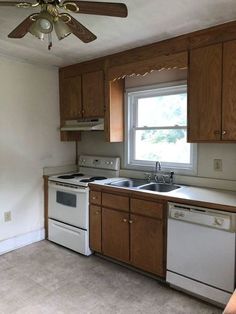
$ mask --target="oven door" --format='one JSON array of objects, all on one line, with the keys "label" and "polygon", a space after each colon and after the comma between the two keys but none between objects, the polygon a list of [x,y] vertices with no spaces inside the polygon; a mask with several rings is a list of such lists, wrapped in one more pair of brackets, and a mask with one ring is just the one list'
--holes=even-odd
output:
[{"label": "oven door", "polygon": [[61,222],[87,230],[88,228],[88,201],[89,189],[81,187],[74,186],[76,187],[67,186],[54,182],[49,182],[49,201],[48,199],[49,209],[48,215],[50,219],[51,218]]}]

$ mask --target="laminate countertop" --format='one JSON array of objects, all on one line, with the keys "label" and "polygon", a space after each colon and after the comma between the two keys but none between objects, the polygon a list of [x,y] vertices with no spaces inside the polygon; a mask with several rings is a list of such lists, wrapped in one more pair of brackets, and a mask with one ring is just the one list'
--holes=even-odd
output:
[{"label": "laminate countertop", "polygon": [[179,184],[180,188],[169,192],[156,192],[147,190],[143,190],[135,188],[125,187],[116,187],[109,185],[110,183],[127,178],[113,178],[111,179],[103,180],[100,182],[90,183],[90,188],[97,188],[103,190],[109,190],[115,192],[123,192],[127,194],[132,193],[132,195],[140,195],[159,198],[164,200],[187,204],[190,204],[198,206],[209,206],[217,209],[228,210],[236,213],[236,191],[232,191],[216,189],[190,186],[180,185]]}]

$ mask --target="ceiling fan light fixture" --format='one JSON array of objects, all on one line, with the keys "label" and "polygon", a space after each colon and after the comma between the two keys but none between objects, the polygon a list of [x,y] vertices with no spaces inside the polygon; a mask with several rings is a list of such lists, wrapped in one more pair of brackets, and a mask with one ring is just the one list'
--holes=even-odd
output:
[{"label": "ceiling fan light fixture", "polygon": [[58,38],[58,40],[62,40],[63,39],[71,34],[71,31],[67,24],[64,22],[59,18],[58,19],[54,21],[54,29],[56,34]]},{"label": "ceiling fan light fixture", "polygon": [[38,28],[36,24],[36,22],[34,22],[31,27],[30,26],[29,32],[36,37],[41,40],[44,40],[45,34],[41,32]]},{"label": "ceiling fan light fixture", "polygon": [[19,39],[24,37],[29,32],[42,41],[46,36],[48,39],[48,49],[50,50],[52,46],[52,33],[54,28],[59,41],[72,33],[84,43],[90,43],[98,38],[93,33],[70,14],[61,12],[61,9],[74,13],[109,16],[114,17],[127,17],[128,12],[127,7],[124,3],[117,3],[109,2],[89,1],[85,0],[81,1],[77,0],[31,0],[37,2],[33,3],[26,0],[0,1],[0,6],[15,6],[18,8],[31,8],[40,7],[40,12],[36,13],[30,15],[17,26],[12,32],[8,34],[8,38],[14,38]]},{"label": "ceiling fan light fixture", "polygon": [[46,11],[44,11],[39,14],[35,23],[35,25],[38,29],[38,31],[42,33],[47,34],[51,33],[53,29],[53,20],[51,14]]}]

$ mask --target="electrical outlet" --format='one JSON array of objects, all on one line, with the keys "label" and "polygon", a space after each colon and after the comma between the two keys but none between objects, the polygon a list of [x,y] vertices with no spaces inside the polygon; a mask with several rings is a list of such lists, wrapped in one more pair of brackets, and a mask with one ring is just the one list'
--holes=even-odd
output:
[{"label": "electrical outlet", "polygon": [[7,222],[11,221],[11,211],[6,211],[8,212],[4,212],[4,221]]},{"label": "electrical outlet", "polygon": [[223,170],[223,166],[222,159],[214,159],[213,164],[214,170],[217,171],[222,171]]}]

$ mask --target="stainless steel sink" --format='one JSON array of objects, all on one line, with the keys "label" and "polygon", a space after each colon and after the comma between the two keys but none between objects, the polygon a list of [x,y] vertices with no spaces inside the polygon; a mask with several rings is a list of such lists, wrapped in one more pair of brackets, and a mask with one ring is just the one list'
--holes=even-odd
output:
[{"label": "stainless steel sink", "polygon": [[142,190],[146,190],[158,192],[169,192],[177,189],[181,187],[180,186],[171,184],[157,183],[151,183],[141,186],[139,186],[138,189]]},{"label": "stainless steel sink", "polygon": [[147,184],[147,180],[139,179],[124,179],[122,180],[116,181],[108,184],[108,185],[118,187],[125,187],[134,188],[145,185]]}]

